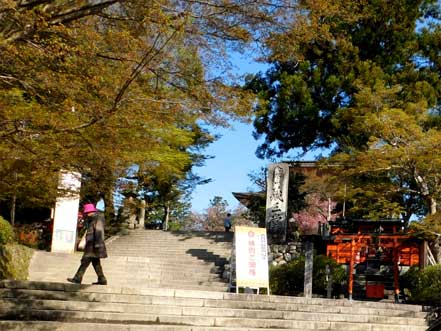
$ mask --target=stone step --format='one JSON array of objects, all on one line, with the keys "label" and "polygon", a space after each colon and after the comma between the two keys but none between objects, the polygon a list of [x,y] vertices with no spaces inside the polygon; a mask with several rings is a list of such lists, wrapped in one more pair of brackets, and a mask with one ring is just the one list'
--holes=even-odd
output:
[{"label": "stone step", "polygon": [[[122,267],[119,269],[115,266],[103,264],[102,263],[104,272],[110,275],[125,275],[129,279],[138,276],[142,277],[150,275],[153,278],[164,275],[165,278],[172,279],[192,278],[196,279],[207,278],[213,279],[220,275],[221,269],[207,268],[198,268],[192,275],[191,268],[178,268],[163,266],[158,266],[151,269],[146,269],[126,268]],[[46,271],[42,270],[34,270],[31,279],[36,278],[40,275],[43,276],[47,274],[59,275],[64,276],[76,271],[79,265],[79,264],[68,266],[65,270],[61,270],[54,268],[48,268]]]},{"label": "stone step", "polygon": [[[144,246],[140,244],[135,243],[131,243],[127,245],[122,246],[117,243],[112,244],[108,245],[108,250],[115,251],[125,251],[136,250],[140,252],[140,253],[154,255],[152,256],[163,254],[163,255],[182,254],[190,255],[191,254],[207,255],[222,256],[229,256],[231,252],[231,249],[225,250],[217,249],[210,247],[206,244],[202,247],[198,248],[193,245],[182,247],[173,247],[173,249],[164,249],[158,250],[158,246],[151,247],[149,246]],[[159,243],[159,247],[161,247]]]},{"label": "stone step", "polygon": [[[134,272],[138,271],[141,272],[153,272],[157,271],[172,272],[201,273],[205,273],[209,272],[214,273],[218,273],[223,270],[221,266],[217,266],[211,263],[203,264],[192,264],[166,263],[152,262],[148,263],[126,262],[121,262],[115,261],[112,257],[107,259],[101,259],[101,265],[107,270],[114,270]],[[31,272],[41,272],[47,270],[60,270],[59,264],[57,268],[57,263],[51,263],[45,266],[37,265],[38,261],[31,263]],[[75,259],[70,261],[66,261],[65,268],[78,267],[80,263],[80,259]]]},{"label": "stone step", "polygon": [[[110,260],[114,262],[120,263],[129,262],[135,262],[139,265],[146,264],[146,265],[154,263],[155,264],[167,264],[171,262],[175,262],[181,264],[185,264],[190,262],[196,265],[209,265],[214,263],[207,261],[201,260],[196,257],[188,256],[186,260],[182,261],[185,256],[179,257],[171,256],[168,258],[164,258],[153,256],[144,256],[137,254],[138,255],[130,256],[118,255],[110,256],[106,259],[102,259],[103,262]],[[43,251],[35,251],[33,257],[35,259],[46,259],[46,263],[43,265],[39,264],[37,267],[43,268],[47,265],[54,265],[61,262],[67,263],[68,262],[78,261],[82,258],[82,253],[68,254],[56,254]],[[226,259],[219,259],[223,261]],[[183,261],[180,263],[178,262]]]},{"label": "stone step", "polygon": [[[422,313],[422,307],[417,305],[398,304],[377,302],[351,301],[344,299],[331,299],[294,297],[242,294],[196,291],[192,291],[169,289],[140,289],[121,287],[80,285],[64,283],[37,282],[4,280],[0,282],[0,287],[5,291],[13,291],[20,290],[23,294],[26,291],[39,291],[40,295],[46,291],[49,293],[63,293],[70,294],[75,293],[76,296],[90,295],[91,294],[105,296],[110,295],[113,297],[125,298],[125,296],[137,296],[197,299],[198,304],[210,305],[216,303],[241,303],[244,308],[249,307],[250,303],[258,304],[267,309],[273,309],[286,306],[288,310],[292,310],[295,305],[302,305],[316,307],[330,307],[333,309],[339,308],[340,313],[349,308],[362,308],[357,314],[363,313],[363,309],[370,313],[373,308],[378,315],[381,310],[387,315],[396,312]],[[230,308],[237,308],[237,306],[226,306]]]},{"label": "stone step", "polygon": [[[108,284],[112,286],[120,287],[127,286],[140,289],[153,288],[172,288],[189,290],[212,291],[227,292],[228,288],[228,284],[220,282],[221,283],[204,283],[200,284],[196,281],[186,283],[182,283],[174,281],[158,281],[140,280],[138,279],[134,280],[120,279],[108,278]],[[90,277],[83,277],[82,284],[89,287],[92,283],[97,281],[97,277],[94,275],[90,275]],[[45,277],[44,281],[57,282],[62,282],[64,279]]]},{"label": "stone step", "polygon": [[126,257],[135,256],[149,258],[154,261],[162,261],[162,263],[168,262],[169,263],[175,263],[184,264],[189,263],[202,264],[213,263],[217,264],[219,262],[225,264],[229,260],[224,257],[201,257],[185,255],[146,255],[137,253],[135,250],[130,252],[129,251],[125,252],[113,252],[109,250],[108,253],[110,257],[115,256],[115,257],[122,256],[128,256]]},{"label": "stone step", "polygon": [[[146,284],[146,286],[150,285],[151,286],[163,284],[164,285],[170,285],[174,284],[179,280],[178,285],[187,286],[191,285],[195,285],[221,287],[225,288],[227,286],[227,282],[220,278],[209,280],[205,280],[194,278],[180,279],[182,280],[176,279],[170,278],[152,277],[148,275],[134,277],[128,280],[126,275],[118,275],[112,274],[107,277],[108,283],[113,285],[116,283],[126,285],[131,285],[135,283]],[[45,279],[40,281],[60,281],[58,275],[41,275],[40,279],[41,278]],[[92,273],[89,275],[85,275],[83,278],[83,282],[87,284],[88,280],[96,281],[96,276]],[[65,279],[61,279],[61,281],[66,281],[67,277]]]},{"label": "stone step", "polygon": [[[154,263],[142,264],[140,265],[135,262],[125,263],[115,263],[112,258],[101,260],[104,271],[110,272],[125,273],[131,274],[150,273],[155,274],[159,273],[196,274],[203,274],[207,275],[214,274],[218,274],[223,271],[222,267],[211,264],[197,265],[199,264],[184,264],[184,265],[172,263],[169,264],[165,263]],[[66,270],[76,270],[80,264],[80,259],[67,262],[64,265],[64,269],[60,269],[59,265],[53,263],[45,267],[36,265],[39,262],[31,263],[31,272],[30,276],[32,281],[33,276],[35,273],[54,272],[61,274],[66,274]]]},{"label": "stone step", "polygon": [[[71,292],[59,291],[32,290],[20,289],[10,289],[4,288],[0,290],[0,298],[9,298],[29,300],[56,300],[87,301],[107,303],[111,302],[124,304],[165,305],[177,305],[196,308],[204,307],[223,310],[221,309],[246,309],[272,311],[276,310],[280,312],[318,313],[335,314],[352,314],[357,316],[368,315],[390,317],[418,318],[423,319],[426,317],[426,313],[419,311],[400,310],[350,306],[323,304],[289,303],[277,303],[277,307],[273,302],[257,301],[251,301],[232,299],[227,300],[171,297],[163,297],[151,295],[136,295],[109,293],[99,293],[79,291],[72,297]],[[241,295],[237,295],[239,299]]]},{"label": "stone step", "polygon": [[201,237],[203,236],[197,237],[194,232],[186,237],[178,236],[171,233],[152,233],[148,231],[132,231],[127,235],[119,235],[114,237],[113,240],[117,240],[121,242],[127,242],[129,237],[136,241],[143,241],[147,244],[154,243],[164,243],[171,242],[175,243],[179,245],[185,245],[189,243],[201,244],[202,243],[210,243],[212,246],[227,247],[233,242],[233,236],[225,237],[207,237],[209,236]]},{"label": "stone step", "polygon": [[[173,236],[164,236],[142,235],[131,234],[126,236],[116,236],[112,238],[106,239],[108,243],[109,242],[129,243],[132,242],[142,243],[144,245],[150,246],[154,246],[154,244],[158,244],[166,248],[171,248],[175,246],[184,246],[188,245],[199,246],[206,246],[208,242],[210,247],[229,248],[231,247],[233,240],[229,241],[217,242],[215,240],[211,240],[207,238],[196,238],[184,240]],[[172,243],[173,246],[164,245],[164,243]]]},{"label": "stone step", "polygon": [[[51,262],[50,260],[61,262],[66,262],[75,260],[79,261],[83,255],[81,252],[70,254],[52,253],[44,251],[35,251],[33,257],[38,258],[47,258],[49,263]],[[111,255],[107,258],[117,260],[120,262],[136,262],[140,264],[146,264],[154,262],[157,263],[164,263],[163,258],[154,256],[142,256],[142,253],[138,253],[140,254],[129,256],[121,255],[117,254],[113,256]],[[170,255],[169,258],[179,261],[182,258],[188,258],[188,260],[202,265],[211,263],[210,262],[206,262],[194,256],[188,255],[178,256]],[[220,258],[221,260],[225,260],[224,258]],[[102,261],[106,261],[106,259],[102,259]],[[168,258],[165,255],[164,258]]]},{"label": "stone step", "polygon": [[167,246],[163,243],[172,243],[177,246],[185,246],[190,244],[193,245],[206,246],[207,242],[212,247],[217,247],[224,248],[231,247],[233,240],[216,241],[209,238],[191,238],[183,240],[174,236],[157,236],[146,234],[138,234],[132,233],[126,236],[115,236],[115,237],[106,239],[107,242],[115,241],[122,243],[134,242],[138,242],[143,244],[153,246],[153,244],[159,244],[165,248],[169,248],[174,246]]},{"label": "stone step", "polygon": [[[163,242],[156,244],[154,250],[160,252],[167,249],[161,255],[142,256],[147,250],[140,244],[134,245],[138,242],[143,243],[148,242],[151,238],[146,237],[144,232],[135,232],[128,236],[111,238],[107,242],[109,258],[101,260],[108,283],[114,286],[129,286],[141,288],[174,287],[180,289],[187,289],[209,291],[227,291],[228,287],[226,283],[221,277],[223,270],[222,266],[228,260],[217,255],[209,248],[191,248],[193,244],[185,237],[185,248],[178,253],[173,247],[174,243],[166,243],[166,247]],[[37,251],[32,258],[30,267],[29,280],[44,281],[65,282],[67,277],[73,277],[80,264],[81,252],[74,254],[55,254],[47,252]],[[90,284],[96,281],[96,276],[93,268],[89,267],[83,278],[83,284]],[[117,244],[126,241],[131,244],[130,252],[119,249]],[[180,239],[166,233],[165,235],[175,242]],[[205,241],[205,247],[212,246],[204,238],[200,238],[201,242]],[[137,233],[142,233],[143,237],[132,238]]]},{"label": "stone step", "polygon": [[180,242],[179,239],[173,238],[157,238],[145,237],[127,236],[125,237],[121,237],[111,240],[110,238],[105,242],[112,244],[124,246],[130,246],[130,244],[139,244],[145,247],[150,247],[156,250],[160,246],[166,249],[172,249],[188,247],[192,247],[202,249],[209,247],[210,249],[225,250],[231,249],[232,245],[232,242],[218,243],[213,242],[209,240],[204,239],[196,240],[189,240],[184,242]]},{"label": "stone step", "polygon": [[426,313],[418,306],[378,302],[366,302],[326,299],[227,293],[227,284],[218,278],[231,253],[232,233],[173,233],[154,230],[135,229],[126,236],[116,236],[106,241],[110,258],[102,260],[104,271],[109,281],[109,286],[88,285],[97,278],[91,266],[85,274],[82,285],[68,284],[65,279],[73,275],[80,263],[81,253],[69,255],[38,252],[32,257],[30,279],[53,280],[54,282],[34,282],[0,281],[0,321],[0,330],[77,330],[110,331],[173,330],[198,331],[207,330],[228,331],[305,330],[386,331],[422,331],[426,329]]},{"label": "stone step", "polygon": [[136,249],[132,250],[116,250],[108,249],[107,252],[109,256],[121,257],[125,256],[128,257],[137,257],[156,260],[164,260],[162,259],[171,260],[180,260],[184,259],[188,261],[196,261],[207,262],[218,261],[225,262],[229,260],[229,255],[220,256],[208,255],[204,256],[200,255],[194,255],[187,253],[175,254],[177,253],[166,253],[152,254],[144,253]]},{"label": "stone step", "polygon": [[[220,276],[219,272],[211,272],[207,269],[205,273],[201,270],[193,274],[189,274],[190,270],[160,269],[149,271],[136,270],[138,271],[122,270],[118,270],[114,268],[107,268],[104,266],[103,268],[106,275],[111,278],[125,278],[128,282],[132,279],[154,279],[177,280],[188,279],[186,280],[209,281],[219,281],[226,282]],[[54,277],[63,281],[66,277],[70,276],[76,272],[77,268],[75,265],[61,272],[55,269],[49,269],[46,271],[34,271],[32,277],[28,280],[36,280],[40,278],[44,281],[44,277]],[[93,269],[86,271],[85,278],[89,275],[95,275]]]},{"label": "stone step", "polygon": [[269,328],[315,330],[319,329],[334,330],[361,331],[371,330],[380,331],[425,331],[427,327],[414,325],[393,325],[373,323],[329,321],[291,320],[256,318],[214,317],[198,316],[190,316],[170,315],[146,313],[141,314],[129,313],[121,313],[94,311],[41,310],[17,309],[13,309],[6,311],[0,307],[0,318],[7,319],[48,321],[59,320],[75,322],[79,321],[86,322],[97,322],[101,323],[111,321],[112,323],[155,324],[171,324],[186,325],[202,327],[206,326],[211,327],[227,327],[240,329],[245,328],[259,328],[264,329]]},{"label": "stone step", "polygon": [[[137,229],[124,236],[115,236],[106,240],[109,257],[101,261],[108,283],[114,286],[128,286],[142,288],[150,287],[155,288],[159,287],[166,288],[171,287],[181,289],[196,289],[206,291],[228,291],[227,283],[222,278],[223,266],[228,260],[231,250],[232,235],[221,233],[175,233]],[[82,253],[70,254],[58,254],[38,251],[33,254],[30,266],[29,280],[65,282],[67,277],[72,277],[79,267]],[[93,268],[89,267],[83,278],[83,283],[88,284],[96,281],[96,276]]]},{"label": "stone step", "polygon": [[201,257],[224,258],[230,255],[231,251],[218,251],[214,250],[204,251],[197,251],[193,249],[195,248],[188,247],[181,249],[168,250],[154,251],[154,250],[137,246],[133,245],[135,246],[129,247],[123,247],[113,246],[106,249],[110,252],[117,253],[131,252],[136,251],[145,256],[155,257],[156,256],[178,256]]},{"label": "stone step", "polygon": [[177,243],[174,239],[168,240],[161,240],[153,241],[148,238],[131,238],[131,240],[127,239],[127,240],[116,239],[112,241],[105,241],[110,245],[114,245],[118,247],[124,248],[124,247],[128,248],[139,245],[143,248],[147,248],[156,251],[161,247],[165,250],[171,250],[169,251],[187,249],[191,248],[196,249],[208,249],[213,251],[228,252],[232,247],[231,243],[219,245],[219,244],[207,242],[202,240],[198,242],[191,241],[184,243]]},{"label": "stone step", "polygon": [[132,245],[129,247],[120,247],[115,244],[108,248],[108,250],[117,252],[118,251],[133,251],[135,250],[145,255],[157,256],[164,255],[173,255],[175,254],[193,256],[205,256],[203,255],[210,256],[214,256],[216,257],[230,255],[230,251],[213,250],[213,249],[208,250],[206,249],[197,249],[192,246],[184,247],[181,249],[175,248],[172,250],[164,250],[158,251],[144,247]]},{"label": "stone step", "polygon": [[[186,280],[210,282],[210,281],[217,282],[227,282],[223,279],[214,274],[212,278],[208,278],[208,276],[200,277],[185,277],[184,274],[176,274],[176,278],[173,274],[163,278],[156,274],[142,273],[127,273],[111,272],[105,269],[104,268],[104,272],[107,278],[112,279],[119,279],[121,278],[126,279],[128,286],[131,280],[146,280],[150,279],[152,280],[163,279],[167,281],[173,280],[174,281]],[[66,278],[74,274],[76,270],[74,268],[69,272],[63,273],[61,274],[57,272],[35,273],[31,280],[35,280],[38,278],[44,278],[45,276],[55,278],[61,281],[65,281]],[[87,271],[84,277],[87,278],[91,276],[95,277],[96,276],[93,270]],[[39,281],[45,281],[44,280],[37,280]],[[181,278],[178,276],[182,276]]]},{"label": "stone step", "polygon": [[[0,330],[5,331],[47,331],[51,330],[64,331],[88,331],[92,330],[97,331],[237,331],[237,328],[208,327],[206,326],[202,327],[178,325],[167,325],[149,324],[145,325],[139,324],[125,324],[93,323],[80,322],[76,323],[68,322],[59,322],[47,321],[43,322],[17,321],[0,321]],[[245,331],[262,331],[262,328],[246,328]],[[280,331],[280,329],[264,329],[267,331]],[[289,329],[292,331],[303,331],[303,329]]]},{"label": "stone step", "polygon": [[174,236],[182,239],[203,238],[209,238],[218,240],[231,239],[235,233],[231,232],[227,233],[222,231],[163,231],[144,229],[135,229],[133,230],[129,230],[130,233],[141,234],[147,233],[149,234],[153,234],[156,236]]},{"label": "stone step", "polygon": [[[231,328],[236,330],[261,329],[343,330],[352,331],[370,330],[375,331],[424,331],[426,326],[422,308],[418,306],[372,302],[360,302],[344,300],[310,299],[295,297],[265,296],[170,289],[138,289],[119,287],[78,285],[61,283],[6,281],[0,281],[0,318],[6,320],[68,321],[74,324],[78,322],[108,323],[112,326],[120,324],[131,326],[126,330],[131,330],[139,325],[155,325],[159,324],[180,325],[202,328],[206,327]],[[19,326],[11,324],[11,328]]]},{"label": "stone step", "polygon": [[404,325],[425,326],[425,321],[421,319],[417,319],[409,317],[401,317],[362,315],[358,315],[343,313],[336,314],[332,313],[290,312],[275,310],[262,310],[221,308],[215,307],[189,307],[162,305],[133,304],[92,302],[48,300],[33,300],[5,298],[0,302],[0,312],[16,312],[18,307],[25,307],[24,311],[34,310],[38,311],[43,310],[74,311],[79,312],[114,313],[152,315],[170,315],[202,317],[213,317],[217,318],[221,317],[253,319],[267,319],[328,322],[367,323],[367,324],[376,323],[385,324]]}]

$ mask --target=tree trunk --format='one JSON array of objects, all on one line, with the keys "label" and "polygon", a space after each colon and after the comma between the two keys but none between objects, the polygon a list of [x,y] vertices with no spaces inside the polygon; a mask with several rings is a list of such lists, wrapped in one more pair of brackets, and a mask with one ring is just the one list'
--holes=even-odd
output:
[{"label": "tree trunk", "polygon": [[167,201],[164,207],[164,215],[163,226],[163,230],[168,231],[169,223],[168,225],[169,221],[170,207],[169,201],[168,203]]},{"label": "tree trunk", "polygon": [[109,191],[104,193],[103,199],[105,204],[105,218],[107,222],[113,222],[115,217],[114,201],[113,194],[113,190],[109,190]]},{"label": "tree trunk", "polygon": [[331,205],[332,201],[330,197],[329,196],[328,201],[327,219],[328,223],[331,219],[331,214],[332,210],[331,209]]},{"label": "tree trunk", "polygon": [[431,194],[429,187],[425,178],[418,174],[418,172],[416,168],[414,171],[414,177],[419,187],[422,196],[427,202],[429,206],[428,206],[430,210],[430,214],[432,215],[436,213],[436,208],[437,204],[436,201]]},{"label": "tree trunk", "polygon": [[432,197],[429,198],[430,204],[430,214],[433,215],[437,212],[437,201]]},{"label": "tree trunk", "polygon": [[17,187],[16,187],[18,179],[18,174],[16,170],[14,173],[14,177],[15,183],[14,190],[11,203],[10,217],[11,225],[14,226],[15,224],[16,207],[17,193]]},{"label": "tree trunk", "polygon": [[[431,249],[433,254],[436,261],[436,263],[441,263],[441,240],[440,236],[436,236],[435,240],[431,243],[429,245],[430,249]],[[437,202],[436,201],[432,196],[430,199],[430,214],[433,215],[436,213]]]},{"label": "tree trunk", "polygon": [[16,193],[14,192],[12,199],[10,214],[11,225],[13,226],[15,225],[15,221],[16,203]]}]

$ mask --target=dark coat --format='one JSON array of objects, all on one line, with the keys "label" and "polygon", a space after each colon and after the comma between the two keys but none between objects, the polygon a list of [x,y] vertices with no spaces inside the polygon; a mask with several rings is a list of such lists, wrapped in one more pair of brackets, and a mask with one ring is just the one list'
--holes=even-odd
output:
[{"label": "dark coat", "polygon": [[84,257],[107,258],[107,252],[104,240],[104,223],[105,221],[103,212],[95,212],[87,216],[85,220],[85,224],[87,228],[86,235],[86,242],[84,250]]}]

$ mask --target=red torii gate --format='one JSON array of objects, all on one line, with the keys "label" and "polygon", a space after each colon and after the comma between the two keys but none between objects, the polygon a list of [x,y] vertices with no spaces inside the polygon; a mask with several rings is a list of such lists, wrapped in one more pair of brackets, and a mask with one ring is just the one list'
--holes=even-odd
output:
[{"label": "red torii gate", "polygon": [[[399,266],[406,266],[419,265],[423,268],[424,260],[421,255],[424,250],[424,241],[413,238],[402,229],[400,221],[391,220],[383,221],[356,220],[347,222],[353,227],[349,231],[347,227],[343,227],[339,224],[331,225],[330,236],[326,247],[327,255],[335,260],[340,264],[348,264],[349,268],[348,291],[349,298],[352,300],[354,276],[354,269],[355,265],[367,262],[370,258],[377,257],[381,254],[381,258],[376,259],[381,263],[393,266],[394,292],[397,299],[400,292],[399,279]],[[380,298],[384,297],[384,287],[369,285],[366,278],[366,296],[372,298]]]}]

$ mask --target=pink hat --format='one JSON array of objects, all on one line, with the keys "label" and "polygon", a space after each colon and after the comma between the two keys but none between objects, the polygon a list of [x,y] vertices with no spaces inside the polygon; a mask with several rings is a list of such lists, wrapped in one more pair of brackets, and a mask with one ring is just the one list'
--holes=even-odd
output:
[{"label": "pink hat", "polygon": [[96,212],[96,209],[94,205],[90,203],[89,204],[85,204],[83,207],[83,213],[87,213]]}]

